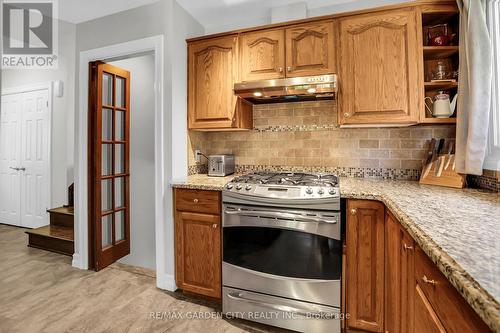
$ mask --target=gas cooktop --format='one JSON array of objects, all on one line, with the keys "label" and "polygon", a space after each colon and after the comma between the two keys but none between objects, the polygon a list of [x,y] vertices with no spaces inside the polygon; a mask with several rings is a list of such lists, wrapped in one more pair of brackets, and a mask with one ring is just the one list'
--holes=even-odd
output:
[{"label": "gas cooktop", "polygon": [[230,182],[226,184],[224,191],[234,193],[271,198],[294,199],[335,198],[340,197],[338,177],[334,174],[320,173],[303,173],[281,172],[256,172],[236,177]]}]

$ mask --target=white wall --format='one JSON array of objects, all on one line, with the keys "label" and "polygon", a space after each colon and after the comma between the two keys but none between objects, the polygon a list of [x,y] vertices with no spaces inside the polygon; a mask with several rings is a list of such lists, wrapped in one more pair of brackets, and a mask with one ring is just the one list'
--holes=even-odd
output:
[{"label": "white wall", "polygon": [[113,65],[125,69],[131,73],[131,85],[130,90],[131,94],[130,125],[130,213],[131,247],[130,254],[123,258],[119,262],[140,267],[155,269],[155,224],[154,169],[154,58],[152,54],[127,59],[108,62]]},{"label": "white wall", "polygon": [[74,136],[73,129],[74,117],[75,53],[75,25],[60,20],[58,24],[59,32],[59,64],[58,69],[18,70],[12,69],[2,69],[2,88],[9,88],[43,82],[61,80],[64,85],[64,97],[54,99],[52,121],[52,144],[51,148],[52,154],[52,198],[51,207],[67,204],[67,188],[73,181],[74,157]]},{"label": "white wall", "polygon": [[[256,9],[254,4],[250,1],[242,1],[240,3],[222,8],[217,12],[211,11],[214,13],[204,26],[206,34],[211,34],[246,28],[249,28],[267,24],[276,23],[293,19],[294,17],[288,17],[288,14],[280,15],[273,13],[273,8],[271,7],[268,12],[263,12],[261,7]],[[414,0],[365,0],[343,1],[331,1],[326,0],[322,1],[317,1],[318,6],[310,7],[307,11],[307,17],[313,17],[377,7],[399,3],[408,2]],[[286,11],[286,6],[282,6],[281,10]],[[297,6],[296,1],[290,6]],[[329,1],[333,5],[326,5]]]},{"label": "white wall", "polygon": [[[204,31],[202,26],[174,1],[170,0],[161,0],[155,3],[76,25],[76,43],[78,66],[80,52],[152,36],[163,35],[165,39],[165,53],[163,61],[164,67],[164,83],[163,96],[164,102],[163,125],[166,139],[162,142],[156,142],[155,145],[162,145],[163,149],[165,169],[164,176],[164,191],[161,198],[155,198],[162,202],[166,209],[163,219],[165,224],[162,232],[155,234],[164,241],[156,248],[157,254],[164,256],[165,260],[157,260],[157,285],[162,288],[171,290],[175,289],[174,269],[174,235],[172,201],[172,190],[169,184],[173,178],[181,179],[187,176],[187,129],[186,125],[187,111],[187,100],[186,95],[187,77],[186,38],[202,35]],[[79,102],[79,82],[77,73],[76,83],[77,87],[76,94]],[[78,122],[75,126],[76,136],[80,130]],[[75,239],[75,248],[78,248],[78,242],[83,240]]]}]

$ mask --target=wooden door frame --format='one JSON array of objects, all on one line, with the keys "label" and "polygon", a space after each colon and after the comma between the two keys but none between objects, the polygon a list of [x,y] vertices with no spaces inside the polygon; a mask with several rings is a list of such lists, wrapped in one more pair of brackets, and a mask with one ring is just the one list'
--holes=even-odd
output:
[{"label": "wooden door frame", "polygon": [[[95,61],[135,55],[153,51],[155,67],[154,88],[155,112],[155,232],[156,256],[157,286],[162,289],[175,290],[175,282],[172,274],[167,273],[173,271],[173,259],[169,258],[167,245],[172,247],[171,254],[173,258],[173,241],[169,242],[166,216],[172,211],[172,204],[168,199],[168,184],[165,179],[168,174],[167,162],[171,163],[172,149],[165,149],[165,143],[172,141],[170,129],[165,127],[164,86],[164,35],[158,35],[146,38],[80,52],[79,63],[79,85],[78,112],[75,118],[75,130],[76,134],[75,151],[75,251],[72,262],[72,266],[82,269],[88,269],[89,262],[88,193],[88,122],[89,63]],[[172,267],[167,266],[172,260]],[[171,123],[172,129],[177,125]]]},{"label": "wooden door frame", "polygon": [[[52,142],[53,108],[53,102],[54,96],[53,94],[55,81],[49,81],[45,82],[7,88],[3,88],[1,91],[0,96],[23,93],[44,90],[48,90],[48,122],[47,131],[48,141],[47,146],[48,159],[47,163],[48,171],[48,177],[46,190],[47,196],[47,209],[51,208],[52,202]],[[49,217],[47,212],[47,225],[49,222]]]}]

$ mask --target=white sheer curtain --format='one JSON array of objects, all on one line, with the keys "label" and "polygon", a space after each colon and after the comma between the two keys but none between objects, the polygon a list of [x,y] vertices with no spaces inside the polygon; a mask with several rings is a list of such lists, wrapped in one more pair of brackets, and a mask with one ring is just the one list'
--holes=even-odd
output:
[{"label": "white sheer curtain", "polygon": [[489,0],[456,0],[460,11],[459,45],[460,51],[457,126],[456,139],[456,166],[457,172],[461,173],[481,175],[483,170],[483,164],[487,147],[489,121],[490,117],[492,70],[492,48],[488,30],[485,9]]}]

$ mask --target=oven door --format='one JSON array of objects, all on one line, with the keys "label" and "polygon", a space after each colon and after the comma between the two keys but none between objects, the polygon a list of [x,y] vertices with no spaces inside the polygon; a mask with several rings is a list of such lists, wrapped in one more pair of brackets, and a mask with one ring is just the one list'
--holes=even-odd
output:
[{"label": "oven door", "polygon": [[274,208],[247,206],[224,205],[223,226],[223,286],[247,290],[326,305],[340,307],[340,284],[342,268],[342,246],[340,238],[340,212],[332,212],[275,209]]}]

